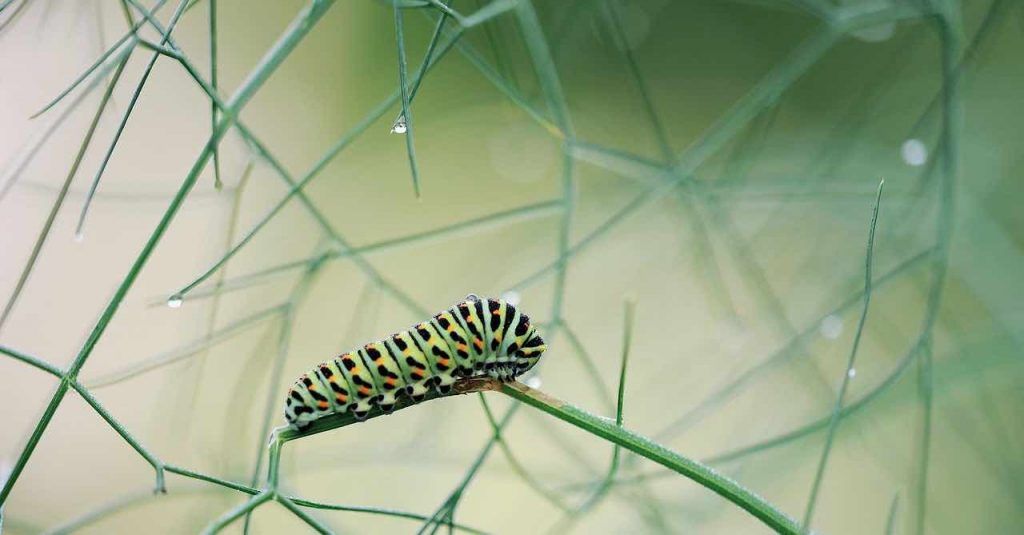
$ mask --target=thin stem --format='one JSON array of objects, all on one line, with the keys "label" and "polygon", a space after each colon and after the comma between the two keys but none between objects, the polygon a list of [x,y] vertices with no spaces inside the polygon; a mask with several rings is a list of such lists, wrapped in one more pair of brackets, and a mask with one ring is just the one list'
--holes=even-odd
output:
[{"label": "thin stem", "polygon": [[894,535],[896,528],[896,522],[899,506],[899,500],[900,496],[897,492],[893,497],[890,507],[886,523],[885,535]]},{"label": "thin stem", "polygon": [[[440,40],[441,35],[448,18],[448,14],[442,14],[437,21],[422,62],[416,73],[411,87],[408,92],[408,103],[411,104],[415,97],[422,83],[428,68],[431,65],[435,50]],[[404,115],[400,114],[392,123],[391,132],[396,132],[405,121]],[[462,36],[462,29],[453,34],[446,44],[449,47]]]},{"label": "thin stem", "polygon": [[[50,110],[84,81],[97,69],[101,67],[109,58],[115,54],[122,45],[129,43],[121,53],[122,54],[126,53],[129,49],[133,49],[137,42],[135,34],[144,22],[139,21],[126,33],[120,38],[77,78],[59,94],[38,111],[30,117],[35,118]],[[168,1],[166,0],[158,0],[151,11],[155,13]]]},{"label": "thin stem", "polygon": [[235,321],[216,331],[210,333],[202,338],[179,347],[153,356],[85,382],[90,389],[96,389],[120,383],[158,369],[194,356],[211,347],[221,342],[229,339],[236,334],[261,322],[266,319],[279,316],[285,311],[285,305],[278,305],[255,313]]},{"label": "thin stem", "polygon": [[[262,422],[258,435],[261,439],[256,448],[256,460],[250,482],[254,487],[257,483],[262,466],[263,454],[263,445],[262,438],[271,434],[271,425],[273,416],[278,405],[279,387],[283,374],[284,366],[289,350],[294,323],[295,311],[306,296],[314,277],[319,270],[319,264],[311,267],[293,289],[281,320],[277,340],[276,353],[269,377],[265,404],[262,414]],[[278,467],[280,451],[280,444],[274,432],[268,471],[268,486],[273,489],[277,489]],[[247,532],[251,521],[251,515],[246,513],[243,532]]]},{"label": "thin stem", "polygon": [[874,208],[871,220],[865,258],[865,277],[862,308],[850,353],[842,378],[841,385],[835,400],[823,450],[819,461],[802,524],[805,533],[809,531],[821,484],[840,420],[840,416],[848,387],[852,377],[852,372],[866,321],[869,308],[872,289],[872,266],[874,242],[880,203],[884,185],[884,179],[879,184]]},{"label": "thin stem", "polygon": [[0,353],[8,356],[59,378],[63,375],[64,371],[57,367],[41,359],[18,351],[11,348],[0,345]]},{"label": "thin stem", "polygon": [[230,510],[204,529],[202,533],[205,535],[212,535],[219,532],[226,527],[247,513],[255,509],[264,503],[274,498],[274,494],[268,491],[264,491],[249,499],[249,500]]},{"label": "thin stem", "polygon": [[62,125],[65,121],[78,107],[81,103],[105,78],[107,73],[117,68],[127,54],[131,51],[133,47],[127,47],[114,60],[104,64],[82,92],[81,91],[41,133],[29,143],[28,149],[24,153],[17,161],[11,165],[0,180],[0,203],[4,199],[16,183],[23,171],[34,159],[43,146]]},{"label": "thin stem", "polygon": [[[611,460],[608,470],[589,497],[584,502],[550,530],[551,533],[563,533],[568,531],[570,523],[591,509],[601,501],[611,489],[614,484],[620,465],[621,446],[617,442],[613,448]],[[615,425],[621,429],[623,424],[623,415],[626,373],[633,336],[635,312],[635,303],[628,299],[624,306],[623,335],[615,420]]]},{"label": "thin stem", "polygon": [[[418,530],[417,535],[421,535],[433,525],[434,529],[430,533],[434,533],[439,526],[441,521],[445,520],[450,532],[454,522],[454,512],[467,488],[489,455],[490,451],[497,442],[493,434],[468,469],[459,485],[452,491],[448,497],[429,519]],[[513,405],[505,414],[499,422],[497,431],[500,433],[509,422],[518,409],[518,405]],[[493,388],[495,384],[495,380],[484,380],[488,386],[484,389]]]},{"label": "thin stem", "polygon": [[718,494],[747,511],[777,532],[791,534],[800,533],[800,527],[795,521],[780,510],[751,491],[707,466],[682,456],[644,437],[605,419],[593,415],[575,406],[542,393],[517,382],[498,385],[501,392],[522,402],[549,414],[596,436],[612,442],[685,476]]},{"label": "thin stem", "polygon": [[[812,321],[800,332],[791,338],[783,347],[720,388],[654,435],[656,439],[665,440],[679,434],[688,429],[740,392],[743,388],[766,370],[785,362],[796,354],[802,342],[818,331],[821,321],[832,315],[840,315],[863,299],[862,290],[847,297],[839,304],[830,310],[824,312]],[[934,248],[928,248],[895,266],[872,283],[876,287],[886,286],[900,280],[901,276],[911,274],[913,269],[918,267],[933,256]]]},{"label": "thin stem", "polygon": [[[328,510],[380,515],[419,521],[430,518],[425,515],[399,510],[338,504],[330,504],[306,499],[288,494],[287,498],[299,506],[323,510]],[[180,476],[205,482],[251,495],[259,494],[260,490],[249,486],[197,472],[178,466],[168,464],[164,466],[166,472],[175,474]],[[456,524],[456,528],[468,533],[479,534],[484,532],[467,526]]]},{"label": "thin stem", "polygon": [[641,74],[638,62],[628,41],[619,12],[620,8],[618,0],[604,0],[601,5],[601,13],[604,17],[617,46],[621,50],[632,78],[640,94],[644,112],[655,136],[664,164],[671,164],[674,159],[674,154],[671,148],[666,130],[656,111],[648,88],[644,78]]},{"label": "thin stem", "polygon": [[[101,161],[93,180],[87,192],[76,226],[76,235],[82,235],[85,220],[102,177],[131,115],[159,57],[160,53],[154,52],[145,68],[119,123],[109,146]],[[160,44],[162,45],[168,42],[171,33],[180,20],[188,0],[181,0],[165,30],[162,34]]]},{"label": "thin stem", "polygon": [[6,323],[25,287],[46,242],[49,237],[56,218],[65,200],[71,184],[79,168],[98,126],[100,118],[109,104],[114,87],[122,74],[129,58],[131,50],[129,49],[124,56],[120,57],[118,65],[111,78],[95,112],[70,169],[52,206],[45,222],[37,237],[32,250],[19,276],[17,283],[0,316],[0,330]]},{"label": "thin stem", "polygon": [[282,505],[305,522],[312,528],[319,533],[324,534],[332,533],[333,532],[305,511],[298,507],[295,502],[285,496],[277,495],[275,500]]},{"label": "thin stem", "polygon": [[[514,221],[528,221],[538,217],[545,217],[554,213],[560,209],[561,205],[560,201],[546,201],[491,214],[441,227],[369,244],[321,253],[304,260],[289,262],[224,282],[231,288],[247,286],[249,282],[258,281],[265,277],[331,259],[363,257],[367,254],[384,252],[407,246],[420,245],[443,239],[449,239],[488,228],[510,223]],[[209,293],[195,292],[195,288],[214,274],[227,259],[233,256],[232,252],[194,280],[177,291],[174,295],[183,298],[197,294],[205,296]],[[234,252],[249,238],[245,238],[234,247]]]},{"label": "thin stem", "polygon": [[394,128],[391,132],[405,134],[405,140],[412,178],[415,197],[419,198],[421,194],[420,190],[418,166],[416,159],[413,138],[413,119],[409,105],[410,99],[407,83],[407,65],[403,25],[403,11],[396,2],[393,6],[397,49],[402,115],[404,119],[404,130]]},{"label": "thin stem", "polygon": [[162,462],[131,435],[124,426],[115,419],[86,388],[77,382],[68,380],[63,370],[36,357],[5,347],[0,345],[0,353],[8,356],[46,372],[60,379],[62,384],[66,383],[80,395],[100,417],[104,419],[123,439],[153,467],[156,472],[156,480],[155,493],[167,493],[164,481],[164,467]]},{"label": "thin stem", "polygon": [[117,421],[111,416],[94,396],[83,386],[76,382],[71,386],[129,445],[153,467],[156,473],[156,483],[154,493],[167,493],[166,489],[163,463],[143,446]]},{"label": "thin stem", "polygon": [[[76,533],[106,518],[144,504],[153,499],[154,495],[150,492],[135,492],[124,496],[119,497],[97,508],[77,517],[73,518],[45,531],[39,530],[43,535],[64,535]],[[176,497],[190,497],[194,494],[198,494],[200,491],[190,489],[186,491],[176,490],[175,495],[163,498]],[[212,489],[206,489],[207,493]]]},{"label": "thin stem", "polygon": [[568,512],[569,508],[564,502],[559,494],[549,489],[529,472],[514,454],[502,432],[498,420],[494,415],[485,397],[481,395],[479,399],[484,410],[485,415],[492,430],[493,436],[497,442],[503,454],[513,471],[532,489],[558,509]]},{"label": "thin stem", "polygon": [[[259,154],[289,186],[289,191],[242,239],[239,243],[222,256],[200,279],[207,278],[243,247],[276,213],[280,211],[293,196],[297,196],[324,231],[342,248],[350,248],[348,242],[332,228],[325,218],[303,192],[303,188],[318,175],[332,160],[390,108],[400,97],[397,91],[390,96],[332,146],[299,181],[295,181],[283,167],[237,118],[235,113],[228,107],[220,105],[218,97],[186,58],[179,53],[145,41],[146,46],[178,59],[190,75],[219,106],[225,117],[232,120],[242,136],[249,141]],[[359,256],[353,256],[355,264],[371,279],[413,312],[426,314],[409,296],[381,277],[378,271]],[[442,46],[436,57],[425,59],[431,68],[455,44],[453,39]],[[182,290],[179,294],[189,291],[191,286]],[[154,21],[154,27],[160,26]]]},{"label": "thin stem", "polygon": [[[85,342],[66,372],[65,378],[58,386],[17,460],[8,479],[0,492],[0,506],[5,502],[69,388],[69,381],[75,379],[100,339],[177,213],[212,153],[212,146],[227,130],[229,122],[222,117],[217,130],[203,149],[162,217],[93,328]],[[334,0],[312,0],[308,7],[302,11],[243,83],[229,102],[229,107],[236,113],[245,105],[273,72],[315,25]]]},{"label": "thin stem", "polygon": [[[210,83],[211,87],[215,93],[219,91],[218,74],[218,48],[217,25],[217,0],[207,0],[208,6],[209,41],[210,69]],[[223,185],[221,175],[220,151],[219,144],[214,148],[213,157],[214,185],[217,190],[221,189]],[[218,107],[216,102],[211,99],[210,107],[211,125],[211,133],[216,129],[218,118]]]},{"label": "thin stem", "polygon": [[937,253],[934,258],[933,279],[927,300],[927,305],[923,329],[924,345],[921,358],[918,364],[918,393],[922,408],[921,431],[915,492],[916,510],[915,529],[918,534],[924,533],[927,516],[928,475],[930,463],[933,408],[933,329],[941,307],[943,293],[949,266],[949,257],[955,218],[955,184],[958,172],[961,126],[959,90],[959,74],[955,65],[960,51],[959,37],[962,26],[951,12],[944,12],[935,18],[936,28],[941,47],[941,66],[943,75],[942,102],[943,119],[940,139],[941,153],[941,179],[937,184],[939,199],[939,210],[936,228]]}]

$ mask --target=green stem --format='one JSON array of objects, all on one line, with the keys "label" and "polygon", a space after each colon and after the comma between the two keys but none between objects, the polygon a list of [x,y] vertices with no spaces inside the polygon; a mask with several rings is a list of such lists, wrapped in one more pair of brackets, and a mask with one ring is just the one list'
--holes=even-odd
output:
[{"label": "green stem", "polygon": [[119,56],[119,62],[103,95],[80,145],[77,153],[43,225],[34,243],[33,248],[21,272],[13,290],[0,315],[0,329],[5,324],[19,299],[37,262],[45,244],[48,239],[59,212],[63,205],[72,182],[81,164],[98,126],[100,119],[107,108],[114,89],[124,70],[133,49],[129,47],[123,56]]},{"label": "green stem", "polygon": [[279,316],[285,312],[285,305],[279,305],[255,313],[251,315],[235,321],[216,331],[211,332],[202,338],[185,345],[139,361],[86,382],[87,386],[92,389],[97,389],[119,383],[188,358],[197,354],[268,318]]},{"label": "green stem", "polygon": [[406,56],[403,23],[404,18],[402,10],[396,2],[393,7],[395,27],[398,62],[402,115],[404,119],[405,127],[404,132],[400,130],[393,130],[393,132],[405,135],[405,140],[412,178],[415,197],[419,198],[421,194],[420,189],[418,167],[415,153],[413,137],[413,120],[410,107],[410,97],[408,89],[407,61]]},{"label": "green stem", "polygon": [[[598,482],[595,489],[584,502],[555,525],[549,532],[554,533],[563,533],[568,531],[571,524],[573,522],[600,502],[612,488],[620,466],[621,447],[618,443],[614,445],[610,464],[605,476]],[[624,323],[619,380],[617,395],[615,425],[621,429],[623,422],[623,415],[626,373],[628,366],[629,355],[632,344],[635,309],[635,302],[627,301],[625,305]]]},{"label": "green stem", "polygon": [[282,505],[305,522],[311,527],[319,533],[324,534],[332,533],[332,531],[310,515],[298,507],[295,502],[288,498],[283,496],[277,495],[275,500]]},{"label": "green stem", "polygon": [[156,476],[156,481],[154,493],[164,494],[167,492],[165,482],[165,469],[163,463],[138,442],[120,423],[113,418],[90,392],[76,381],[71,386],[129,445],[154,468]]},{"label": "green stem", "polygon": [[834,403],[824,446],[817,469],[802,524],[805,533],[809,531],[821,484],[840,420],[843,405],[848,388],[866,321],[870,303],[872,288],[872,266],[874,243],[880,204],[884,184],[884,180],[879,183],[873,214],[871,220],[865,258],[865,277],[862,308],[849,357],[843,375],[840,388],[838,392]]},{"label": "green stem", "polygon": [[250,499],[229,511],[223,515],[203,530],[203,535],[212,535],[220,531],[247,513],[255,509],[264,503],[274,498],[274,493],[267,491],[263,491]]},{"label": "green stem", "polygon": [[57,367],[36,357],[2,346],[0,346],[0,353],[8,356],[46,372],[68,383],[94,410],[105,421],[138,453],[156,470],[156,493],[167,493],[164,481],[164,468],[163,463],[136,440],[100,403],[86,388],[77,382],[68,380],[64,371]]},{"label": "green stem", "polygon": [[[546,217],[560,211],[562,202],[556,200],[540,202],[490,214],[438,228],[341,250],[336,250],[319,253],[310,257],[280,264],[224,281],[210,288],[196,288],[195,283],[190,284],[187,294],[174,294],[184,299],[195,299],[212,295],[217,295],[217,291],[230,291],[249,287],[266,279],[328,260],[341,259],[421,245],[480,232],[492,228],[502,228],[506,225],[521,221],[531,221],[537,218]],[[202,282],[206,278],[200,277],[196,282]]]},{"label": "green stem", "polygon": [[[144,22],[140,21],[131,26],[133,27],[109,48],[91,65],[65,89],[42,108],[30,117],[35,118],[51,109],[83,82],[97,69],[99,68],[126,43],[131,42],[122,53],[123,54],[134,47],[137,43],[137,38],[135,34]],[[152,12],[155,13],[165,4],[167,0],[159,0],[153,7]]]},{"label": "green stem", "polygon": [[[219,121],[218,127],[205,146],[151,235],[103,312],[54,393],[16,462],[8,479],[0,492],[0,506],[5,502],[69,388],[104,333],[140,273],[171,223],[210,157],[214,145],[226,132],[230,123],[225,117]],[[236,113],[240,110],[313,27],[334,0],[314,0],[299,15],[246,79],[229,102],[229,108]]]},{"label": "green stem", "polygon": [[[436,22],[434,31],[428,44],[427,49],[424,55],[424,59],[416,73],[411,87],[408,92],[408,96],[407,100],[409,104],[413,101],[422,83],[427,70],[432,63],[432,59],[446,22],[448,18],[444,13]],[[400,115],[392,122],[391,132],[394,132],[399,124],[404,121],[404,116]],[[463,35],[461,31],[455,33],[447,43],[448,48]]]},{"label": "green stem", "polygon": [[[207,0],[208,4],[209,42],[210,68],[210,85],[215,93],[219,90],[218,71],[217,5],[217,0]],[[214,185],[219,191],[222,187],[220,153],[219,145],[214,147],[213,158]],[[218,107],[216,102],[211,100],[210,106],[211,126],[211,133],[215,130],[218,120]]]},{"label": "green stem", "polygon": [[554,506],[564,512],[568,512],[569,508],[564,502],[559,494],[547,488],[530,473],[514,454],[503,434],[499,424],[484,396],[479,397],[494,438],[511,468],[524,482],[528,486]]},{"label": "green stem", "polygon": [[[429,517],[425,515],[399,510],[338,504],[331,504],[305,499],[290,494],[286,498],[301,506],[315,509],[381,515],[419,521],[426,521]],[[259,494],[260,490],[249,486],[197,472],[178,466],[167,464],[165,468],[166,472],[192,479],[209,483],[251,495]],[[466,526],[456,524],[456,528],[466,532],[480,535],[485,532]]]},{"label": "green stem", "polygon": [[780,533],[800,534],[800,526],[783,512],[756,494],[707,466],[682,456],[640,435],[619,426],[613,421],[596,416],[568,403],[551,397],[517,382],[501,384],[501,392],[519,401],[538,409],[592,434],[609,441],[681,474],[725,498],[750,513],[772,529]]},{"label": "green stem", "polygon": [[[85,221],[90,209],[101,179],[132,114],[144,88],[160,56],[159,52],[154,52],[145,68],[141,77],[125,109],[108,148],[101,160],[95,175],[86,194],[75,229],[76,235],[80,235],[83,231]],[[163,45],[169,41],[171,33],[177,25],[189,0],[181,0],[177,8],[173,14],[166,28],[162,33],[160,44]]]}]

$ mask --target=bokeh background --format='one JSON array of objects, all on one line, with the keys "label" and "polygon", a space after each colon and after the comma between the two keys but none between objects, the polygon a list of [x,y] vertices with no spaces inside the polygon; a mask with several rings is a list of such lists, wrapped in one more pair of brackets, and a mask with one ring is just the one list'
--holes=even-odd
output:
[{"label": "bokeh background", "polygon": [[[489,5],[494,17],[472,26],[449,48],[458,21],[449,20],[410,111],[421,198],[415,196],[405,136],[388,132],[401,111],[394,11],[389,2],[362,0],[335,4],[239,115],[259,146],[233,128],[220,143],[220,189],[208,164],[77,377],[138,442],[164,462],[246,485],[261,485],[267,430],[279,424],[286,385],[316,362],[405,326],[472,293],[512,298],[544,327],[550,348],[530,384],[600,415],[613,416],[627,300],[635,303],[637,317],[626,379],[625,425],[733,477],[798,519],[804,515],[861,312],[867,236],[878,183],[885,178],[875,241],[871,302],[811,526],[819,533],[1020,533],[1024,524],[1023,282],[1024,3],[1013,1],[719,1],[613,0],[453,2],[463,16]],[[131,100],[153,52],[135,46],[90,137],[90,126],[125,45],[53,109],[31,118],[123,37],[140,12],[115,0],[0,2],[0,257],[0,345],[66,367],[72,362],[210,136],[210,100],[177,61],[161,56],[133,106]],[[488,533],[761,533],[767,529],[745,512],[685,478],[626,454],[607,494],[589,501],[608,469],[611,445],[523,406],[463,492],[454,520]],[[4,532],[194,533],[246,497],[236,491],[168,473],[167,495],[153,496],[153,470],[73,391],[62,402],[4,506]],[[443,399],[287,445],[281,481],[286,492],[327,503],[390,508],[429,516],[450,496],[493,435],[479,400],[468,396]],[[305,3],[216,1],[217,71],[224,100],[238,88]],[[0,360],[0,482],[9,474],[59,380],[4,355]],[[206,80],[211,72],[209,0],[187,8],[173,32],[174,43]],[[335,531],[362,533],[414,532],[423,522],[377,514],[309,510]],[[409,3],[403,14],[410,78],[423,60],[441,10]],[[304,532],[308,527],[278,505],[255,512],[248,529],[257,533]],[[91,185],[128,109],[129,117],[78,232]],[[199,284],[170,301],[260,225],[250,240]],[[315,171],[303,190],[266,219],[290,190],[282,170],[295,181]],[[493,393],[486,398],[499,418],[513,403]],[[169,1],[154,16],[166,25],[179,2]],[[137,35],[159,43],[157,30],[143,24]],[[69,173],[87,136],[90,140],[70,182]]]}]

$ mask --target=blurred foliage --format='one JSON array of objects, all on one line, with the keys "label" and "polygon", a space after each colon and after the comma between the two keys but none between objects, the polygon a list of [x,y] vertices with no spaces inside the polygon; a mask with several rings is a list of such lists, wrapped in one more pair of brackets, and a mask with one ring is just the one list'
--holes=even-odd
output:
[{"label": "blurred foliage", "polygon": [[[760,532],[767,528],[732,502],[600,438],[603,419],[575,429],[506,397],[451,397],[290,443],[281,455],[280,493],[267,495],[267,434],[278,424],[285,385],[315,362],[408,325],[470,293],[518,298],[543,329],[550,348],[531,384],[589,411],[611,417],[689,458],[703,461],[821,533],[1018,533],[1024,521],[1021,340],[1024,335],[1024,222],[1021,184],[1024,4],[1010,0],[772,0],[671,2],[667,0],[496,0],[343,2],[103,1],[0,0],[0,363],[0,501],[6,533],[146,531],[176,533],[237,519],[230,528],[272,533],[308,528],[364,532],[454,529],[484,532]],[[865,242],[870,225],[874,236],[868,294],[864,294]],[[245,516],[249,496],[281,502]],[[886,179],[876,230],[871,221],[878,181]],[[635,303],[636,324],[623,332],[626,297]]]}]

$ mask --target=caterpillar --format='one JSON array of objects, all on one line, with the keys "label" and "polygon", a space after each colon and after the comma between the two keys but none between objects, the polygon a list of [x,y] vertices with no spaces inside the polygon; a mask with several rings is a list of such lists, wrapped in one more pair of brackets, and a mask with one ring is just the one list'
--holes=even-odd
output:
[{"label": "caterpillar", "polygon": [[295,429],[302,429],[321,417],[350,411],[357,420],[364,420],[372,408],[377,407],[385,414],[392,413],[399,395],[407,396],[415,402],[421,402],[431,388],[443,395],[450,393],[457,378],[485,376],[504,381],[510,381],[532,368],[546,349],[544,342],[526,315],[504,300],[483,299],[471,294],[459,303],[408,329],[320,363],[297,380],[288,391],[284,411],[286,422]]}]

